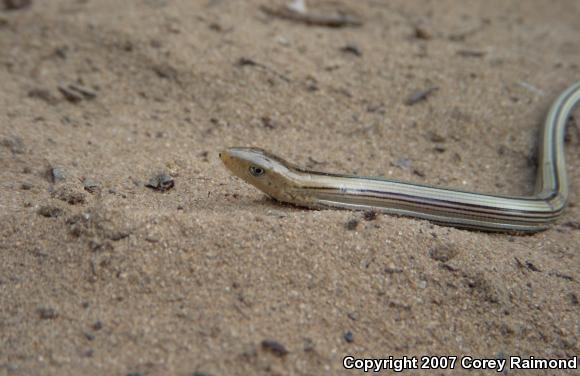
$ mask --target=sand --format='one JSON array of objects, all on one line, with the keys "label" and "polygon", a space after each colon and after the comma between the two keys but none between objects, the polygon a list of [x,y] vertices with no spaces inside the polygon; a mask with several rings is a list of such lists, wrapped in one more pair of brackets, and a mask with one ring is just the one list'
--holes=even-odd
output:
[{"label": "sand", "polygon": [[[570,126],[566,152],[570,182],[570,206],[552,229],[530,236],[481,233],[434,225],[427,221],[381,215],[374,219],[349,211],[315,211],[277,204],[230,174],[222,166],[217,153],[230,145],[263,147],[305,167],[328,171],[387,177],[488,192],[522,194],[534,191],[537,132],[554,97],[580,76],[580,3],[574,0],[486,1],[309,1],[309,11],[327,15],[342,12],[363,21],[363,25],[332,28],[279,19],[260,10],[260,5],[283,6],[284,2],[216,0],[182,1],[55,0],[34,2],[29,6],[0,13],[0,375],[306,375],[363,374],[342,369],[344,356],[367,357],[442,355],[505,358],[514,355],[565,359],[579,353],[580,127],[575,119]],[[405,104],[410,95],[434,87],[439,88],[414,105]],[[149,182],[159,173],[163,180]]]}]

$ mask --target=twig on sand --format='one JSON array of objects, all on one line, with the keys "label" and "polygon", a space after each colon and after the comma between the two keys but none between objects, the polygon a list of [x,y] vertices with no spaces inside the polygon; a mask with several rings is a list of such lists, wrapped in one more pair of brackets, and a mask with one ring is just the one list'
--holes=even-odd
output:
[{"label": "twig on sand", "polygon": [[360,26],[363,24],[361,20],[353,16],[347,14],[329,15],[307,13],[298,11],[294,8],[286,7],[274,8],[266,6],[260,6],[260,9],[265,13],[271,16],[313,26],[321,26],[334,28],[349,27],[355,27]]}]

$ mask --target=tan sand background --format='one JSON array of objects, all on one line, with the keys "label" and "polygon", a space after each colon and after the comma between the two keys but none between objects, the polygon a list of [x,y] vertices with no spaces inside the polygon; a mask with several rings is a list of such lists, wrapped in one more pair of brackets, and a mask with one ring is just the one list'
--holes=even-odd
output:
[{"label": "tan sand background", "polygon": [[[533,190],[537,133],[552,99],[580,76],[580,2],[573,0],[309,1],[310,10],[325,14],[342,11],[362,19],[362,27],[333,28],[310,26],[265,15],[259,5],[282,6],[284,2],[217,0],[40,0],[23,9],[0,12],[0,375],[282,375],[361,374],[342,370],[342,357],[439,354],[502,357],[510,356],[567,357],[579,354],[580,130],[577,119],[570,122],[566,152],[571,188],[570,208],[550,230],[531,236],[489,234],[441,227],[425,221],[387,216],[366,220],[361,212],[314,211],[277,204],[226,172],[216,154],[227,146],[261,146],[301,165],[320,170],[382,176],[482,191],[525,195]],[[158,171],[173,177],[175,186],[163,193],[144,186]],[[411,93],[435,86],[440,89],[412,107],[404,104]],[[261,345],[264,340],[274,341],[274,348]]]}]

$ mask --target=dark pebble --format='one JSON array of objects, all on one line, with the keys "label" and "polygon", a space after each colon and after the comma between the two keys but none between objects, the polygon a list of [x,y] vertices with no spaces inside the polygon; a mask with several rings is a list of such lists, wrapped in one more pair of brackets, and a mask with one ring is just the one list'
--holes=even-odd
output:
[{"label": "dark pebble", "polygon": [[68,46],[62,46],[54,49],[53,54],[57,57],[64,60],[65,59],[67,58],[67,54],[69,50]]},{"label": "dark pebble", "polygon": [[83,183],[84,189],[90,193],[93,193],[99,190],[99,185],[97,182],[90,178],[84,178]]},{"label": "dark pebble", "polygon": [[350,219],[345,225],[346,229],[351,231],[356,230],[359,224],[359,221],[356,219]]},{"label": "dark pebble", "polygon": [[278,342],[274,340],[263,340],[261,344],[262,348],[265,350],[269,351],[275,355],[279,357],[283,357],[287,355],[288,351],[285,346]]},{"label": "dark pebble", "polygon": [[261,120],[262,124],[265,128],[270,129],[274,129],[276,128],[276,124],[274,122],[270,117],[266,116],[262,117]]},{"label": "dark pebble", "polygon": [[376,219],[377,217],[377,212],[372,210],[370,210],[364,212],[363,217],[366,221],[372,221]]},{"label": "dark pebble", "polygon": [[416,26],[414,30],[414,37],[418,39],[424,40],[428,40],[432,39],[432,35],[430,32],[423,28],[419,26]]},{"label": "dark pebble", "polygon": [[58,314],[55,309],[46,307],[42,307],[37,309],[38,316],[42,319],[54,319],[58,317]]},{"label": "dark pebble", "polygon": [[308,79],[306,82],[306,90],[310,92],[315,92],[319,90],[319,87],[315,79]]},{"label": "dark pebble", "polygon": [[55,218],[61,216],[63,213],[62,209],[59,208],[54,206],[41,206],[38,210],[38,214],[45,217],[50,218]]},{"label": "dark pebble", "polygon": [[84,335],[87,340],[92,341],[95,339],[95,335],[94,335],[91,333],[85,332]]},{"label": "dark pebble", "polygon": [[164,173],[159,173],[151,178],[146,185],[146,187],[162,192],[167,191],[173,188],[175,184],[173,178],[168,175]]},{"label": "dark pebble", "polygon": [[362,56],[362,52],[359,47],[353,44],[347,44],[341,48],[341,51],[345,53],[351,54],[355,56],[360,57]]},{"label": "dark pebble", "polygon": [[417,169],[413,169],[413,173],[417,176],[422,178],[426,176],[424,172],[421,170]]},{"label": "dark pebble", "polygon": [[103,323],[99,320],[97,320],[92,326],[93,330],[97,331],[102,329],[103,327]]},{"label": "dark pebble", "polygon": [[236,65],[241,67],[244,66],[255,66],[259,64],[250,58],[242,57],[237,60]]},{"label": "dark pebble", "polygon": [[225,30],[223,28],[220,24],[213,22],[208,25],[209,29],[217,32],[221,32]]},{"label": "dark pebble", "polygon": [[435,132],[430,132],[429,135],[430,141],[434,142],[435,143],[442,143],[446,142],[446,138],[443,136]]},{"label": "dark pebble", "polygon": [[24,190],[31,190],[33,187],[33,185],[29,183],[25,182],[21,184],[21,189]]},{"label": "dark pebble", "polygon": [[343,336],[346,342],[348,343],[352,343],[354,341],[354,337],[352,332],[350,331],[346,331]]},{"label": "dark pebble", "polygon": [[152,68],[153,70],[159,78],[176,81],[178,77],[178,71],[173,67],[167,64],[159,64],[161,65],[157,65]]},{"label": "dark pebble", "polygon": [[60,181],[64,181],[66,178],[66,174],[64,170],[62,168],[58,167],[50,167],[47,172],[48,179],[53,183],[59,182]]}]

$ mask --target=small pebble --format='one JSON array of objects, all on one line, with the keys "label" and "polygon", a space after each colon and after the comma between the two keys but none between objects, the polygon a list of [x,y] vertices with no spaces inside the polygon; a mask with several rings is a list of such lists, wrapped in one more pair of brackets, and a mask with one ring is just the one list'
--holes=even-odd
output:
[{"label": "small pebble", "polygon": [[255,66],[259,64],[250,58],[242,57],[237,60],[236,65],[241,67],[246,66]]},{"label": "small pebble", "polygon": [[417,176],[422,178],[426,176],[424,172],[421,170],[417,169],[413,169],[413,173]]},{"label": "small pebble", "polygon": [[429,135],[430,140],[435,143],[444,143],[446,140],[447,139],[443,136],[435,132],[430,132]]},{"label": "small pebble", "polygon": [[168,175],[164,173],[159,173],[151,178],[146,185],[146,187],[162,192],[168,191],[173,188],[175,184],[173,178]]},{"label": "small pebble", "polygon": [[50,218],[55,218],[61,216],[63,213],[62,209],[59,208],[54,206],[50,206],[46,205],[47,206],[41,206],[38,210],[38,214],[45,217]]},{"label": "small pebble", "polygon": [[66,178],[66,173],[63,168],[57,167],[50,167],[47,172],[48,179],[53,183],[59,182],[60,181],[64,181]]},{"label": "small pebble", "polygon": [[162,65],[157,65],[152,68],[153,70],[157,75],[159,77],[163,79],[171,80],[176,81],[178,77],[178,71],[173,67],[167,64],[160,64]]},{"label": "small pebble", "polygon": [[429,31],[422,27],[418,26],[416,26],[414,30],[414,34],[415,38],[423,40],[428,40],[432,39],[432,35]]},{"label": "small pebble", "polygon": [[90,178],[86,177],[85,179],[84,177],[83,183],[84,189],[90,193],[94,193],[95,192],[99,189],[99,185],[97,182]]},{"label": "small pebble", "polygon": [[439,89],[437,88],[439,87],[430,87],[430,88],[423,90],[417,91],[411,94],[405,102],[406,106],[411,106],[415,104],[425,100],[432,94]]},{"label": "small pebble", "polygon": [[356,230],[359,224],[359,221],[356,219],[350,219],[345,225],[346,229],[351,231]]},{"label": "small pebble", "polygon": [[354,341],[354,337],[352,332],[349,330],[350,331],[346,331],[343,336],[346,342],[348,343],[352,343]]},{"label": "small pebble", "polygon": [[347,44],[341,48],[341,51],[345,53],[351,54],[355,56],[360,57],[362,56],[362,52],[359,47],[353,44]]},{"label": "small pebble", "polygon": [[279,357],[283,357],[287,355],[288,351],[285,346],[278,342],[274,340],[263,340],[261,344],[262,348],[265,350],[269,351],[275,355]]},{"label": "small pebble", "polygon": [[270,129],[274,129],[276,128],[276,124],[275,123],[270,117],[266,116],[262,117],[261,120],[262,124],[265,128]]},{"label": "small pebble", "polygon": [[58,314],[55,309],[46,307],[42,307],[37,309],[38,314],[41,319],[54,319],[58,317]]}]

